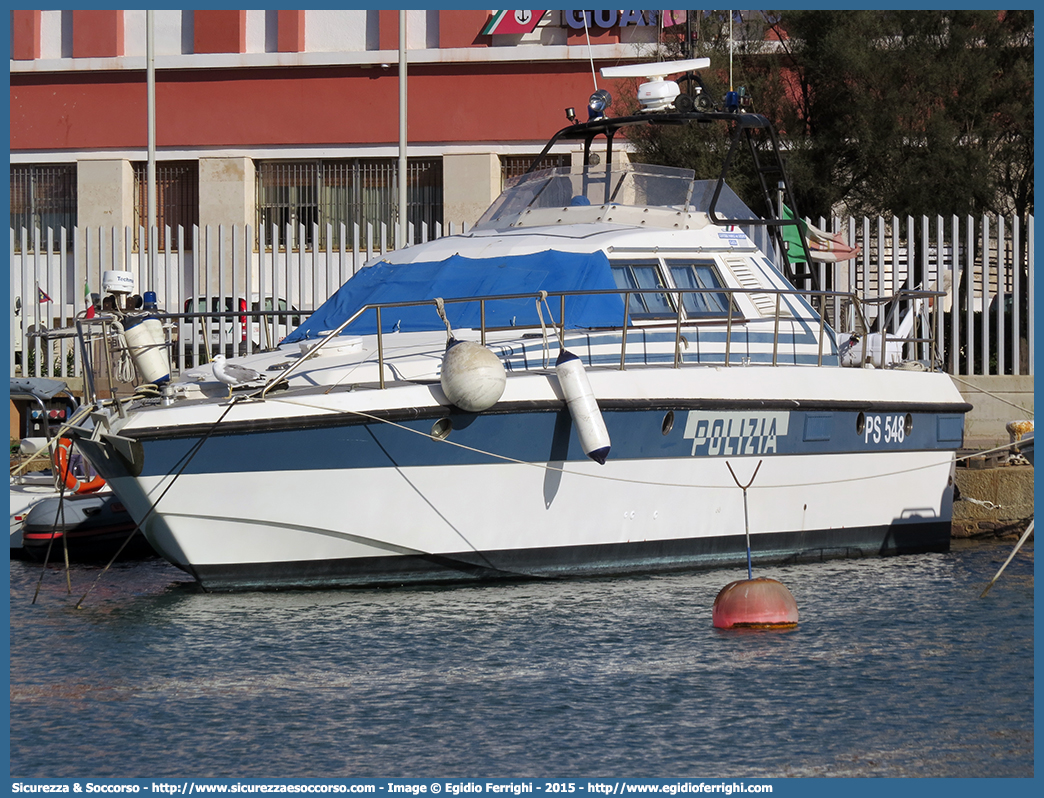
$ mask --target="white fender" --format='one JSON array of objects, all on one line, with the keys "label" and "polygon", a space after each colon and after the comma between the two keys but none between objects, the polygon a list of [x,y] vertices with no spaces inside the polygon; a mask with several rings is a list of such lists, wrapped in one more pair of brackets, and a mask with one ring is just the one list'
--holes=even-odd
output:
[{"label": "white fender", "polygon": [[443,392],[452,404],[467,412],[480,412],[493,406],[500,398],[504,391],[506,383],[506,372],[499,358],[488,349],[477,342],[461,341],[451,338],[448,342],[442,365],[440,381]]},{"label": "white fender", "polygon": [[560,387],[579,437],[583,450],[591,459],[600,464],[604,464],[611,445],[607,430],[585,370],[579,357],[563,349],[557,359],[555,369]]},{"label": "white fender", "polygon": [[144,382],[159,384],[169,381],[170,376],[170,368],[165,346],[162,324],[158,319],[149,318],[125,328],[124,334],[132,359]]}]

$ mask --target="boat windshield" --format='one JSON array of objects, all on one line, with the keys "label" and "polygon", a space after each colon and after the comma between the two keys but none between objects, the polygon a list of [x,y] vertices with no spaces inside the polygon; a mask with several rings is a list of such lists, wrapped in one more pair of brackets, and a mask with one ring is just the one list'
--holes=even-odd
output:
[{"label": "boat windshield", "polygon": [[[472,229],[495,228],[509,222],[529,209],[616,205],[642,207],[655,207],[704,212],[708,210],[717,180],[695,180],[694,170],[646,164],[618,164],[608,171],[604,165],[576,168],[562,167],[543,170],[527,174],[513,180]],[[716,208],[718,215],[735,219],[757,218],[727,186],[723,186]]]}]

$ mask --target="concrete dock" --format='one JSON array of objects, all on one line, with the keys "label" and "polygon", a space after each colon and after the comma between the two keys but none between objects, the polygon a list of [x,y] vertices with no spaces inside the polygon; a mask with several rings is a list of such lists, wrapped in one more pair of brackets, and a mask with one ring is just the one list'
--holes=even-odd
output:
[{"label": "concrete dock", "polygon": [[[1020,536],[1034,513],[1034,468],[1022,458],[1011,460],[1006,453],[983,457],[974,456],[959,460],[955,475],[956,487],[953,516],[953,538]],[[1034,377],[1029,375],[1020,376],[951,377],[965,400],[975,406],[965,419],[965,451],[985,451],[1008,444],[1011,440],[1006,428],[1008,422],[1024,419],[1033,419],[1034,401]]]},{"label": "concrete dock", "polygon": [[1034,467],[1029,465],[999,465],[992,467],[980,468],[958,467],[956,471],[956,489],[953,514],[952,537],[957,538],[1018,536],[1024,531],[1034,513]]}]

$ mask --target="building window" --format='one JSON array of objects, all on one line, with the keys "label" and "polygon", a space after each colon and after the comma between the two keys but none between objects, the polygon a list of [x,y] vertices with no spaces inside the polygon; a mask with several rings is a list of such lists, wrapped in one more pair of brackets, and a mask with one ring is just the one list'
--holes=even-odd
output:
[{"label": "building window", "polygon": [[[199,170],[198,161],[156,163],[158,251],[178,251],[178,227],[184,228],[184,245],[186,250],[192,250],[192,228],[199,224]],[[147,163],[139,162],[134,164],[134,248],[139,249],[142,229],[148,225],[148,204]],[[166,240],[166,227],[170,228],[170,242]]]},{"label": "building window", "polygon": [[[267,247],[271,246],[274,226],[282,249],[289,243],[292,249],[331,250],[341,248],[341,224],[345,226],[345,248],[354,246],[354,224],[360,227],[360,246],[366,247],[367,223],[373,224],[371,246],[381,247],[381,222],[386,224],[391,245],[398,208],[397,159],[354,159],[349,160],[267,161],[257,163],[257,219],[259,242],[262,228]],[[429,237],[433,235],[435,225],[443,223],[442,160],[437,159],[409,159],[407,167],[407,221],[414,226],[414,240],[420,240],[422,224],[426,224]]]},{"label": "building window", "polygon": [[[75,164],[59,164],[27,165],[10,165],[10,215],[16,253],[21,251],[21,229],[26,228],[28,245],[32,249],[35,229],[40,231],[41,247],[46,249],[47,229],[53,230],[52,245],[57,252],[64,246],[71,249],[77,217],[77,181]],[[62,228],[66,229],[64,241],[60,232]]]},{"label": "building window", "polygon": [[[506,186],[509,180],[525,174],[537,155],[522,155],[520,156],[501,156],[501,165],[502,187]],[[537,168],[538,170],[563,167],[569,168],[571,164],[571,156],[568,152],[563,154],[549,154],[543,158]]]}]

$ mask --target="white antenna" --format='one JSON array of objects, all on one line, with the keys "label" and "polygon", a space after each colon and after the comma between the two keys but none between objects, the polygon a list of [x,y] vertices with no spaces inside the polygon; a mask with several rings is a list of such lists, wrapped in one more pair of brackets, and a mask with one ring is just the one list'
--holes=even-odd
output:
[{"label": "white antenna", "polygon": [[642,111],[659,111],[669,109],[680,94],[680,90],[676,82],[666,78],[671,75],[710,67],[710,58],[700,58],[689,60],[645,63],[613,67],[602,68],[601,73],[604,78],[645,77],[649,81],[639,86],[638,98]]},{"label": "white antenna", "polygon": [[733,48],[734,44],[733,33],[733,13],[730,9],[729,14],[729,90],[734,91],[733,68]]},{"label": "white antenna", "polygon": [[594,84],[594,90],[598,91],[597,77],[594,66],[592,49],[589,35],[588,24],[588,11],[583,11],[585,35],[587,42],[589,56],[589,60],[592,72],[592,76]]}]

